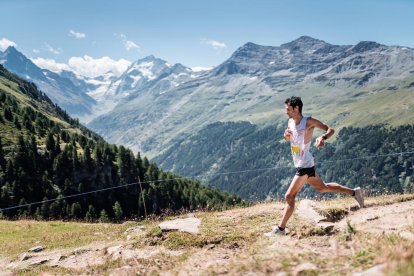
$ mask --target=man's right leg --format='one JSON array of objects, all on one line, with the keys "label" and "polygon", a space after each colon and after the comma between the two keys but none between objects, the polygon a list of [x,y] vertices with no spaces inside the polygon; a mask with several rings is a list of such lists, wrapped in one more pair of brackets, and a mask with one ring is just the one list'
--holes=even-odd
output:
[{"label": "man's right leg", "polygon": [[302,188],[303,187],[308,176],[306,175],[301,176],[295,175],[285,195],[286,203],[286,205],[284,211],[283,216],[278,227],[285,228],[288,221],[294,211],[295,205],[295,200],[296,196],[298,193]]}]

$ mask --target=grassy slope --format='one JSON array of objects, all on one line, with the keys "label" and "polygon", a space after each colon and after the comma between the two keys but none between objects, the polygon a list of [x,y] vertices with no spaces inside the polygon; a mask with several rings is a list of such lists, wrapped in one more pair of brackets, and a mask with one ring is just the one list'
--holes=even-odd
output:
[{"label": "grassy slope", "polygon": [[[286,123],[287,118],[284,112],[284,100],[293,95],[302,96],[304,103],[304,114],[310,114],[337,128],[352,125],[358,127],[362,127],[373,124],[388,124],[395,126],[411,123],[414,119],[414,105],[413,88],[407,88],[414,79],[410,76],[400,80],[386,79],[362,86],[352,85],[348,83],[341,83],[336,86],[330,86],[325,83],[317,83],[313,81],[307,81],[296,84],[273,88],[260,82],[254,82],[244,85],[235,85],[223,81],[210,86],[202,86],[195,89],[184,89],[164,94],[152,102],[141,101],[133,104],[136,110],[145,110],[151,108],[153,114],[162,114],[156,110],[162,110],[166,113],[162,119],[153,117],[154,123],[144,126],[149,117],[138,124],[130,123],[136,121],[136,116],[135,112],[130,112],[128,124],[124,121],[126,127],[118,132],[104,133],[114,139],[122,132],[123,140],[130,142],[136,141],[137,134],[147,133],[151,139],[146,139],[144,134],[141,139],[148,148],[144,149],[145,154],[151,158],[158,155],[177,139],[193,134],[206,124],[218,121],[248,121],[254,124],[267,126]],[[243,76],[238,80],[243,84]],[[126,116],[119,113],[115,116]]]},{"label": "grassy slope", "polygon": [[[335,275],[340,274],[349,275],[355,272],[365,270],[378,264],[385,263],[388,274],[411,275],[414,271],[414,244],[392,233],[380,236],[359,230],[350,223],[347,229],[332,233],[324,232],[295,215],[289,223],[290,233],[288,237],[266,238],[261,234],[269,229],[280,217],[284,203],[263,203],[251,207],[220,212],[199,212],[194,215],[202,220],[201,232],[198,236],[180,232],[161,232],[158,227],[159,219],[137,223],[145,226],[145,232],[130,241],[136,250],[147,250],[147,256],[127,261],[111,261],[110,257],[105,264],[81,269],[51,268],[45,264],[16,272],[22,275],[35,275],[42,272],[75,274],[86,273],[102,274],[109,273],[115,269],[129,265],[128,273],[158,274],[164,272],[175,274],[225,274],[236,275],[249,273],[270,274],[283,271],[294,274],[304,262],[317,266],[305,275]],[[125,235],[122,234],[126,228],[138,224],[133,222],[122,224],[89,224],[70,222],[0,221],[0,260],[6,258],[17,259],[19,254],[25,252],[31,247],[41,244],[47,247],[46,251],[60,248],[73,249],[80,246],[98,242],[110,244],[125,244]],[[341,199],[319,202],[319,212],[336,216],[344,216],[355,203],[349,197]],[[408,200],[414,200],[414,195],[374,197],[366,199],[367,206],[375,211],[375,207]],[[163,247],[163,252],[151,256],[150,252]],[[414,233],[414,224],[405,229]]]},{"label": "grassy slope", "polygon": [[35,110],[42,112],[45,116],[54,121],[63,125],[64,126],[69,126],[68,123],[59,118],[57,115],[50,111],[52,108],[49,104],[43,103],[35,107],[33,104],[34,101],[30,99],[27,95],[23,94],[20,90],[17,83],[11,81],[1,76],[0,77],[0,88],[8,93],[16,97],[20,103],[20,107],[30,106],[31,107]]},{"label": "grassy slope", "polygon": [[[409,84],[403,84],[396,90],[385,88],[393,83],[382,83],[361,87],[330,87],[326,85],[311,83],[287,87],[285,91],[277,93],[265,90],[260,93],[272,96],[267,100],[248,107],[250,101],[243,101],[225,108],[226,115],[220,121],[248,121],[261,127],[286,127],[287,117],[284,113],[284,102],[286,98],[295,95],[301,96],[304,102],[303,113],[317,118],[335,128],[338,134],[340,129],[347,126],[364,127],[369,125],[384,124],[395,126],[410,124],[414,121],[414,100],[412,88],[405,88]],[[167,135],[179,135],[184,132],[194,134],[195,128],[185,129],[178,123],[173,133]],[[158,147],[148,153],[151,158],[162,154]],[[202,118],[206,121],[216,119],[212,113],[210,118]],[[157,138],[165,137],[166,133],[161,132]],[[247,87],[242,89],[251,91],[255,88]],[[192,126],[194,122],[192,118],[188,125]],[[320,135],[322,131],[315,131],[315,135]]]},{"label": "grassy slope", "polygon": [[[70,124],[64,120],[58,115],[54,112],[54,106],[53,106],[46,102],[34,101],[30,97],[26,95],[21,92],[17,83],[0,76],[0,89],[6,92],[6,93],[15,97],[21,109],[26,107],[30,107],[46,116],[48,119],[53,121],[58,124],[63,128],[65,128],[73,132],[81,132],[77,129],[70,128]],[[17,129],[13,122],[6,121],[5,119],[3,124],[1,124],[2,140],[4,146],[16,144],[18,135],[22,135],[24,136],[30,134],[25,128]],[[45,137],[40,137],[35,134],[38,144],[44,144],[45,140]],[[0,108],[0,112],[4,113],[3,112],[3,108]]]},{"label": "grassy slope", "polygon": [[252,109],[250,113],[242,115],[231,116],[225,119],[229,121],[235,120],[248,121],[259,124],[272,125],[286,122],[287,118],[284,112],[284,100],[292,95],[302,96],[304,104],[303,113],[315,117],[319,118],[338,128],[349,126],[363,127],[368,125],[377,124],[388,124],[394,126],[409,124],[414,121],[414,105],[413,88],[401,88],[397,90],[389,90],[382,88],[378,85],[374,87],[362,87],[359,91],[356,87],[342,88],[338,88],[311,84],[288,88],[286,92],[276,94],[269,100]]}]

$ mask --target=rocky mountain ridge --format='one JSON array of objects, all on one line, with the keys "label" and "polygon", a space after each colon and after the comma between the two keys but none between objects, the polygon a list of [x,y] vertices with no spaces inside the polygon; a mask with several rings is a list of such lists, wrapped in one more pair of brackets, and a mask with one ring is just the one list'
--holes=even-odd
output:
[{"label": "rocky mountain ridge", "polygon": [[[405,98],[414,80],[414,49],[397,46],[387,46],[372,42],[361,42],[355,45],[333,45],[310,37],[305,36],[277,47],[247,43],[241,47],[227,60],[212,70],[169,90],[169,93],[154,95],[140,95],[91,122],[89,126],[112,142],[125,144],[134,149],[145,152],[152,157],[167,149],[176,141],[181,140],[209,124],[219,121],[247,121],[257,124],[265,125],[276,122],[282,122],[285,118],[282,111],[276,109],[282,107],[284,99],[294,94],[302,96],[309,111],[315,115],[324,115],[329,122],[339,127],[355,123],[356,118],[352,114],[362,108],[358,104],[363,101],[379,100],[374,96],[382,92],[389,96],[389,91],[403,93]],[[392,124],[397,120],[395,108],[387,117],[393,117],[383,122]],[[407,107],[411,106],[411,100]]]},{"label": "rocky mountain ridge", "polygon": [[180,64],[171,65],[167,62],[152,55],[136,61],[119,77],[110,72],[101,75],[96,77],[89,77],[83,76],[71,71],[65,70],[58,72],[53,72],[47,69],[41,69],[23,54],[13,47],[10,47],[3,52],[0,52],[0,64],[2,64],[9,70],[15,73],[26,80],[33,82],[53,100],[57,104],[66,110],[72,117],[79,117],[80,121],[86,123],[94,118],[110,111],[120,102],[127,97],[132,97],[140,91],[144,91],[151,90],[151,93],[164,93],[169,90],[190,79],[198,77],[199,73],[191,71],[193,70]]},{"label": "rocky mountain ridge", "polygon": [[3,53],[0,53],[0,62],[4,67],[28,81],[34,82],[52,101],[60,106],[70,114],[80,117],[90,115],[92,108],[96,103],[93,98],[86,94],[86,92],[79,83],[75,83],[70,79],[46,69],[41,69],[15,48],[11,46],[6,49]]}]

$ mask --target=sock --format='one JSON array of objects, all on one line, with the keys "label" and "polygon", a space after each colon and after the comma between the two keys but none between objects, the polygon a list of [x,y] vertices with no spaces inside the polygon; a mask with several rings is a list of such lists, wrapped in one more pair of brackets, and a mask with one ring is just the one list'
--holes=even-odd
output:
[{"label": "sock", "polygon": [[354,189],[352,196],[355,196],[355,191]]},{"label": "sock", "polygon": [[284,228],[283,228],[279,226],[278,225],[278,229],[281,231],[284,231],[286,229]]}]

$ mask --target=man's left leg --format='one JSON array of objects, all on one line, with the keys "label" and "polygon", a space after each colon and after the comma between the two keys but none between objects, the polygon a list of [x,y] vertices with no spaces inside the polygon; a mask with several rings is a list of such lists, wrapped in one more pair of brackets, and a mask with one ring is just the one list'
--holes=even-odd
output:
[{"label": "man's left leg", "polygon": [[315,176],[308,177],[307,181],[316,191],[324,193],[325,192],[331,192],[347,194],[353,196],[357,202],[360,208],[364,208],[364,199],[361,188],[349,189],[351,188],[346,187],[334,182],[326,183],[323,182],[317,174],[313,175]]}]

